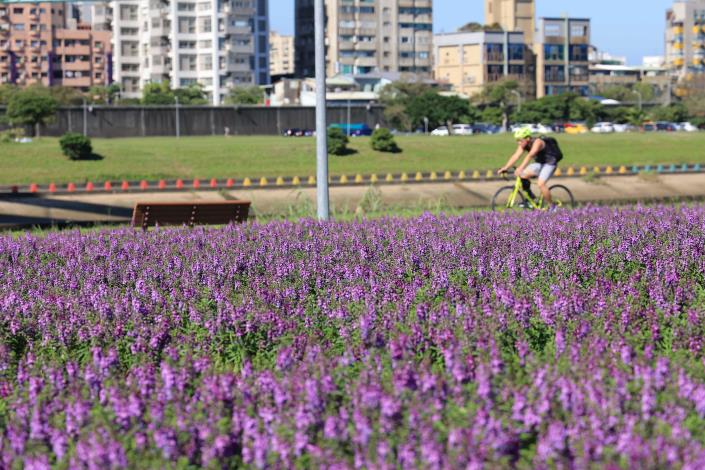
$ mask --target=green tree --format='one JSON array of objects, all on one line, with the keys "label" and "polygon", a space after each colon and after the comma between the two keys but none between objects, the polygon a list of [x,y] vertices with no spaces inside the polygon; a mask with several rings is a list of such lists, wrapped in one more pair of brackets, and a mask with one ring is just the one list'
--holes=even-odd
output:
[{"label": "green tree", "polygon": [[180,104],[191,105],[203,105],[208,104],[208,99],[201,85],[197,84],[196,85],[192,85],[186,88],[181,88],[174,90],[174,95],[178,97]]},{"label": "green tree", "polygon": [[88,93],[90,97],[92,102],[100,104],[106,104],[115,102],[120,92],[120,87],[118,83],[112,83],[112,84],[105,86],[100,85],[94,86],[90,88]]},{"label": "green tree", "polygon": [[0,87],[0,105],[7,105],[11,97],[19,90],[17,86],[9,84],[2,84]]},{"label": "green tree", "polygon": [[262,104],[264,101],[263,91],[257,86],[244,86],[240,87],[234,87],[225,99],[225,104],[234,105],[253,105]]},{"label": "green tree", "polygon": [[168,81],[164,81],[156,83],[155,82],[146,84],[143,90],[142,104],[147,105],[173,105],[175,102],[174,93],[171,89]]},{"label": "green tree", "polygon": [[464,120],[468,121],[469,105],[468,101],[456,96],[443,96],[434,91],[427,91],[421,95],[410,100],[406,110],[413,127],[417,127],[423,125],[424,117],[428,118],[431,126],[446,125],[450,130],[453,123],[457,123]]},{"label": "green tree", "polygon": [[677,103],[669,106],[662,106],[654,108],[649,113],[652,120],[657,121],[680,122],[686,121],[689,115],[687,107],[682,103]]},{"label": "green tree", "polygon": [[[85,97],[80,91],[75,88],[62,86],[52,86],[47,88],[49,93],[53,97],[59,106],[72,106],[81,105]],[[41,88],[45,88],[42,85]]]},{"label": "green tree", "polygon": [[386,120],[392,128],[405,130],[409,131],[413,130],[414,123],[407,112],[407,108],[410,102],[427,92],[431,91],[431,87],[424,83],[404,81],[397,81],[383,87],[379,94],[379,101],[385,108],[384,115]]},{"label": "green tree", "polygon": [[485,87],[482,91],[479,97],[480,102],[488,106],[498,108],[501,112],[502,117],[501,122],[503,128],[506,128],[509,118],[509,114],[514,104],[517,100],[516,94],[520,88],[518,82],[514,80],[504,80],[490,84]]},{"label": "green tree", "polygon": [[54,116],[57,108],[57,101],[49,92],[45,87],[30,87],[12,94],[7,105],[6,118],[12,126],[31,126],[36,135],[39,136],[39,125],[48,123]]}]

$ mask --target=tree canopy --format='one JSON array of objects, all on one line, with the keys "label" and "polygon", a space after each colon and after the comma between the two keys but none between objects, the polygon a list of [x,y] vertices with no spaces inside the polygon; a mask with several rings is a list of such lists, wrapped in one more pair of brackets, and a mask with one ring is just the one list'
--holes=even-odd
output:
[{"label": "tree canopy", "polygon": [[13,93],[9,98],[5,117],[10,124],[14,126],[30,126],[38,131],[38,125],[47,123],[54,117],[57,107],[57,100],[51,95],[46,87],[33,86]]},{"label": "tree canopy", "polygon": [[263,91],[257,86],[243,86],[232,88],[229,94],[225,99],[225,104],[234,105],[253,105],[262,104],[264,101]]}]

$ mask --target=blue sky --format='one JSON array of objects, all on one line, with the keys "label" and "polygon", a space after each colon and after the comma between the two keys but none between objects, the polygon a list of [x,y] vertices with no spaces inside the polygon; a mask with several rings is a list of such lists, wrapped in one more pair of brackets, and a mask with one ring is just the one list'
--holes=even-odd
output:
[{"label": "blue sky", "polygon": [[[592,19],[592,43],[600,49],[618,56],[626,56],[630,64],[641,64],[642,56],[655,55],[663,55],[664,39],[665,12],[674,0],[584,0],[580,1],[552,0],[537,0],[537,17],[548,16],[560,16],[564,13],[577,17],[588,17]],[[434,28],[436,32],[450,32],[470,21],[483,22],[483,0],[434,0]],[[269,0],[270,12],[270,27],[283,34],[294,34],[294,0]]]}]

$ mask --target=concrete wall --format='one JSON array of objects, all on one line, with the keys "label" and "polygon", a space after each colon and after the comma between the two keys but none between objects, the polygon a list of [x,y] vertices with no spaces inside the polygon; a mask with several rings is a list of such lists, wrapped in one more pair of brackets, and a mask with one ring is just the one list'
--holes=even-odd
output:
[{"label": "concrete wall", "polygon": [[[227,126],[231,135],[278,135],[288,128],[315,129],[315,107],[231,107],[181,106],[178,112],[179,130],[181,136],[194,135],[223,135]],[[86,113],[87,134],[91,137],[104,137],[169,136],[176,135],[176,109],[172,106],[129,107],[93,106]],[[67,107],[59,109],[54,122],[42,127],[40,131],[42,135],[59,136],[67,132],[83,133],[84,111],[82,107]],[[365,123],[373,129],[377,123],[384,127],[383,107],[352,106],[350,110],[351,123]],[[347,123],[347,107],[329,107],[327,113],[328,123]],[[0,124],[0,129],[7,129],[7,124]],[[0,108],[0,116],[4,115],[4,108]]]}]

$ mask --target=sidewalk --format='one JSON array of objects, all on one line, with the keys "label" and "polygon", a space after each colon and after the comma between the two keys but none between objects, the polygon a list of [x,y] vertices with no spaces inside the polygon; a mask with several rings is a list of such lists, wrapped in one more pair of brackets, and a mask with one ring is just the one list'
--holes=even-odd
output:
[{"label": "sidewalk", "polygon": [[[27,194],[21,195],[7,195],[0,198],[0,227],[58,224],[70,222],[129,222],[134,204],[138,202],[170,202],[213,201],[239,199],[250,200],[256,213],[264,214],[285,212],[292,205],[303,204],[306,198],[315,206],[316,187],[278,188],[270,186],[265,188],[242,188],[234,190],[196,190],[113,193],[85,193],[46,195]],[[705,198],[705,174],[651,174],[647,176],[604,176],[591,180],[584,178],[553,178],[551,182],[563,184],[570,188],[579,203],[595,203],[658,200],[674,198]],[[444,205],[461,208],[489,207],[493,195],[498,188],[514,182],[477,180],[458,182],[401,183],[376,186],[381,204],[385,207],[417,207],[421,204],[431,204],[442,201]],[[353,212],[371,186],[359,185],[355,186],[330,186],[330,204],[339,209],[346,207]]]}]

